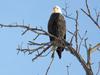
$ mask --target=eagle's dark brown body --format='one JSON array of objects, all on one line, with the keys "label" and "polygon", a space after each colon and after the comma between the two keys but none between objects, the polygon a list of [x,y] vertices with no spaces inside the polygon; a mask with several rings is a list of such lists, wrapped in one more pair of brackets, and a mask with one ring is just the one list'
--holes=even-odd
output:
[{"label": "eagle's dark brown body", "polygon": [[[59,13],[52,13],[49,20],[48,25],[48,32],[55,36],[59,38],[66,39],[66,25],[65,20],[63,15]],[[56,51],[57,51],[59,58],[61,58],[61,54],[64,49],[63,47],[58,47]],[[52,37],[50,37],[50,41],[54,41],[55,39]]]}]

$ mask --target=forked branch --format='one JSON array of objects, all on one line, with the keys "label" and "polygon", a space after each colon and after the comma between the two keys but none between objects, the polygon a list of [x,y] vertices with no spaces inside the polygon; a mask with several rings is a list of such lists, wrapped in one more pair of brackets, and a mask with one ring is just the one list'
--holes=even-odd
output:
[{"label": "forked branch", "polygon": [[90,8],[89,8],[87,0],[85,0],[86,7],[87,11],[83,10],[85,9],[80,9],[92,20],[99,30],[100,30],[100,24],[98,24],[98,20],[100,15],[100,13],[96,13],[96,21],[91,14]]}]

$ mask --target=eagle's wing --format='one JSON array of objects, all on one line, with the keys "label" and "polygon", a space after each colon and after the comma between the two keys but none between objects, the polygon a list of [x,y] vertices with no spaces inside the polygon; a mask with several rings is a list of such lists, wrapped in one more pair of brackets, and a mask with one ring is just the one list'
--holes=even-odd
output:
[{"label": "eagle's wing", "polygon": [[[59,36],[58,31],[58,25],[57,27],[58,17],[60,15],[54,14],[53,13],[50,17],[48,24],[48,32],[53,35],[57,37]],[[50,41],[54,41],[54,38],[50,36]]]}]

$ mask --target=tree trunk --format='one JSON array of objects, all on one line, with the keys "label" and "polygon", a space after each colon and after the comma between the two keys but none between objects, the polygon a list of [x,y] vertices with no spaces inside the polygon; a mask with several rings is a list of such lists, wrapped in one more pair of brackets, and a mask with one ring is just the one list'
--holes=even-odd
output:
[{"label": "tree trunk", "polygon": [[86,71],[86,75],[93,75],[93,72],[89,69],[90,70]]},{"label": "tree trunk", "polygon": [[68,48],[72,55],[74,55],[76,57],[83,67],[86,73],[86,75],[93,75],[93,72],[91,68],[91,65],[88,65],[81,56],[72,46],[68,46]]}]

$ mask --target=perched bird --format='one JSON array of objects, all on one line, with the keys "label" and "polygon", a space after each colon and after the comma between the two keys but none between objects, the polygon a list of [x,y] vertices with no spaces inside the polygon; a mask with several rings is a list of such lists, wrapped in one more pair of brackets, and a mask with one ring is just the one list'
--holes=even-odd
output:
[{"label": "perched bird", "polygon": [[[63,15],[62,14],[61,8],[59,6],[55,6],[52,11],[52,13],[48,22],[48,32],[53,35],[57,37],[62,39],[66,39],[66,23]],[[57,50],[56,51],[60,59],[61,59],[62,52],[64,49],[64,47],[57,47]],[[50,36],[49,37],[51,42],[56,40],[54,39],[56,38],[54,38]]]}]

